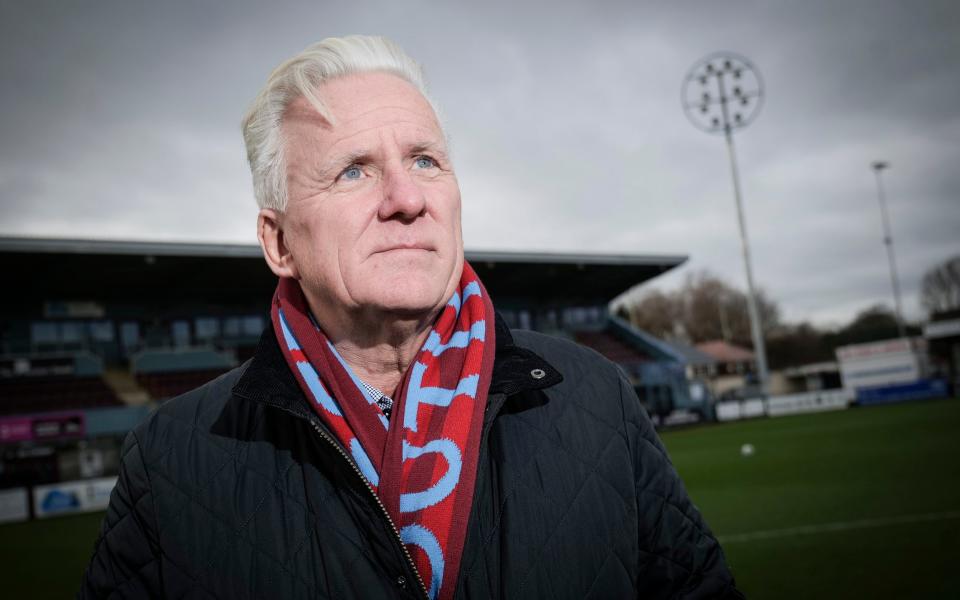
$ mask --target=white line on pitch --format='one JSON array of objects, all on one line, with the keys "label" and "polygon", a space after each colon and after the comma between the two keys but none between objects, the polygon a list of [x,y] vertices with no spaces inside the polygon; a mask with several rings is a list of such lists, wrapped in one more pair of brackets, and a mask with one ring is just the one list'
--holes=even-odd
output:
[{"label": "white line on pitch", "polygon": [[907,515],[818,524],[779,529],[765,530],[736,534],[718,536],[718,540],[722,543],[737,543],[799,535],[819,534],[819,533],[881,527],[900,524],[960,519],[960,511],[941,512]]}]

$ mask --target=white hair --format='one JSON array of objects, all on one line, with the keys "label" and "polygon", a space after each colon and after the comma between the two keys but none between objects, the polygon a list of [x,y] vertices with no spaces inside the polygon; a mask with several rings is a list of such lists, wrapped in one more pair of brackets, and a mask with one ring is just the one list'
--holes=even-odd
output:
[{"label": "white hair", "polygon": [[260,208],[270,208],[283,212],[287,201],[282,122],[285,111],[292,101],[300,97],[305,98],[321,116],[333,124],[333,119],[317,92],[320,85],[327,80],[352,74],[372,72],[387,72],[398,76],[413,85],[425,98],[439,117],[439,111],[427,92],[421,67],[395,43],[383,37],[354,35],[340,38],[327,38],[311,45],[295,56],[281,64],[273,71],[243,119],[242,130],[253,180],[254,194]]}]

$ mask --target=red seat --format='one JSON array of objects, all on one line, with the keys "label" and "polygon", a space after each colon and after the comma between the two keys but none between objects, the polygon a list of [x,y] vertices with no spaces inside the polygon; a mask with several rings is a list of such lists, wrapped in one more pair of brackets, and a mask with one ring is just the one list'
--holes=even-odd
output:
[{"label": "red seat", "polygon": [[62,376],[28,376],[0,378],[0,415],[6,415],[65,410],[75,410],[99,406],[114,406],[122,404],[113,391],[99,376],[79,377],[64,375]]},{"label": "red seat", "polygon": [[136,375],[137,382],[156,400],[165,400],[177,396],[200,386],[224,373],[228,369],[207,369],[205,370],[170,372],[141,373]]}]

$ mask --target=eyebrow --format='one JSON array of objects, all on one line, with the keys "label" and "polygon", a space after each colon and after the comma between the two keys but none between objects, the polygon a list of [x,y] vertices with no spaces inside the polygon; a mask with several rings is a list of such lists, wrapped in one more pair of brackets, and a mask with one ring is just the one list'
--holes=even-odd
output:
[{"label": "eyebrow", "polygon": [[434,142],[420,142],[410,147],[409,152],[411,154],[416,154],[425,152],[438,154],[444,157],[446,156],[446,152],[442,144]]},{"label": "eyebrow", "polygon": [[327,161],[326,164],[319,168],[318,173],[320,180],[324,180],[328,178],[333,178],[340,174],[341,170],[352,164],[370,162],[372,152],[365,148],[336,155]]},{"label": "eyebrow", "polygon": [[[341,170],[352,164],[366,164],[372,162],[374,152],[366,147],[360,149],[346,152],[333,156],[326,165],[319,170],[319,176],[323,179],[338,176]],[[447,160],[448,156],[443,144],[431,141],[422,141],[413,144],[407,149],[406,154],[413,155],[424,153],[434,154],[439,158]]]}]

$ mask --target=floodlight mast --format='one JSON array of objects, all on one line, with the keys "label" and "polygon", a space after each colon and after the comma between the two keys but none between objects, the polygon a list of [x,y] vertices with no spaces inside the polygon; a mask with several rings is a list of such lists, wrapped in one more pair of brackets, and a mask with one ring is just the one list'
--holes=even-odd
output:
[{"label": "floodlight mast", "polygon": [[[758,382],[763,396],[767,396],[769,379],[764,339],[753,276],[751,255],[746,223],[742,203],[742,196],[732,130],[744,127],[752,121],[759,111],[763,96],[763,83],[759,72],[747,59],[728,52],[719,52],[707,56],[696,63],[688,73],[683,86],[683,105],[685,112],[695,126],[710,133],[724,133],[730,162],[741,244],[748,288],[747,300],[757,371]],[[736,102],[741,106],[732,108],[730,104]],[[728,95],[728,86],[733,87]],[[697,83],[700,91],[695,90]]]},{"label": "floodlight mast", "polygon": [[900,288],[893,246],[893,241],[886,204],[884,190],[882,183],[881,172],[890,166],[886,161],[874,161],[871,166],[875,173],[877,186],[878,199],[880,206],[884,236],[883,241],[887,250],[891,281],[894,298],[897,325],[900,338],[906,338],[902,309]]}]

